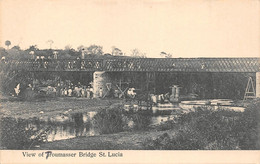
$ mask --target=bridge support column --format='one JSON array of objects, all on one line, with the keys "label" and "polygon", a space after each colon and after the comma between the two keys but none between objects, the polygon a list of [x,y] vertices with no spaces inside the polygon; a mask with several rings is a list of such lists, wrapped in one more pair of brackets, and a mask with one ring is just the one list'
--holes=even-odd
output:
[{"label": "bridge support column", "polygon": [[106,94],[108,92],[107,83],[111,83],[112,80],[111,79],[109,76],[109,73],[108,73],[104,71],[97,71],[93,73],[93,89],[94,95],[93,93],[94,98],[100,98],[104,96],[104,94]]},{"label": "bridge support column", "polygon": [[259,98],[260,98],[260,72],[256,72],[256,97]]}]

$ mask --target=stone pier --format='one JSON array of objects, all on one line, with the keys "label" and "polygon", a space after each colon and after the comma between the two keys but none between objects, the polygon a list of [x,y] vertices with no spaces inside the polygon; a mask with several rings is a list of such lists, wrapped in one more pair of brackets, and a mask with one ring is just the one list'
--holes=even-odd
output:
[{"label": "stone pier", "polygon": [[93,86],[94,98],[100,98],[104,96],[108,91],[107,84],[112,82],[112,80],[109,76],[109,73],[108,73],[104,71],[97,71],[93,73]]}]

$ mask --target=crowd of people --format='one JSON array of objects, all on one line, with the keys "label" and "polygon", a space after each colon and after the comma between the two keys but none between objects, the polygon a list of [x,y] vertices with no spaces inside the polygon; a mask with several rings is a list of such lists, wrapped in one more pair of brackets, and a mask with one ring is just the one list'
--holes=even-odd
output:
[{"label": "crowd of people", "polygon": [[62,83],[58,83],[55,87],[49,86],[46,88],[41,89],[40,91],[46,92],[46,95],[53,95],[59,97],[82,97],[92,99],[94,96],[93,91],[93,87],[91,85],[85,86],[87,85],[82,85],[79,83],[76,85],[71,84],[73,83],[66,84]]},{"label": "crowd of people", "polygon": [[93,88],[91,84],[87,85],[81,85],[80,83],[76,84],[76,85],[70,82],[68,83],[60,82],[60,83],[49,85],[43,85],[38,83],[28,84],[29,85],[21,83],[20,83],[16,85],[13,91],[14,91],[14,96],[23,96],[23,93],[27,91],[27,95],[29,93],[36,94],[44,96],[45,95],[49,97],[80,97],[84,98],[93,99],[94,97],[94,92]]},{"label": "crowd of people", "polygon": [[93,97],[93,88],[89,86],[88,87],[84,86],[71,86],[67,87],[57,87],[56,90],[56,96],[67,97],[65,96],[72,97],[83,97],[92,99]]}]

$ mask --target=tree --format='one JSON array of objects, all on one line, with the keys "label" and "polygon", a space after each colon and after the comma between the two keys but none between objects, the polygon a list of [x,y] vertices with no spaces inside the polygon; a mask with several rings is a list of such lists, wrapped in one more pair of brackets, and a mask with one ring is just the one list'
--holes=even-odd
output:
[{"label": "tree", "polygon": [[0,47],[0,57],[8,55],[7,54],[6,49],[2,47]]},{"label": "tree", "polygon": [[70,55],[68,56],[72,57],[78,57],[79,54],[73,49],[71,45],[66,45],[64,49],[65,49],[64,52],[64,53],[67,54],[66,56]]},{"label": "tree", "polygon": [[31,51],[38,51],[39,50],[37,46],[38,45],[32,45],[26,50]]},{"label": "tree", "polygon": [[11,41],[7,40],[6,39],[5,44],[7,47],[8,50],[10,45],[11,45]]},{"label": "tree", "polygon": [[131,52],[130,56],[138,58],[146,58],[146,53],[144,53],[135,48],[136,49],[131,50]]},{"label": "tree", "polygon": [[49,44],[50,48],[51,50],[52,48],[52,44],[55,42],[53,40],[49,40],[45,43]]},{"label": "tree", "polygon": [[100,56],[103,55],[103,47],[102,46],[94,45],[90,45],[90,46],[86,48],[86,53],[89,55],[96,55]]},{"label": "tree", "polygon": [[12,47],[12,48],[8,50],[8,58],[13,59],[19,59],[26,58],[26,54],[28,54],[22,50],[21,50],[19,46],[16,46]]},{"label": "tree", "polygon": [[69,45],[67,45],[63,48],[66,50],[72,50],[72,46],[68,44]]},{"label": "tree", "polygon": [[82,49],[86,49],[84,45],[81,45],[77,47],[77,50],[80,52],[84,50]]},{"label": "tree", "polygon": [[19,45],[18,45],[14,46],[10,49],[22,50],[21,49]]},{"label": "tree", "polygon": [[112,48],[112,55],[115,56],[122,56],[123,55],[122,51],[118,48],[114,46]]},{"label": "tree", "polygon": [[161,57],[164,58],[172,58],[172,54],[164,52],[163,50],[160,54]]}]

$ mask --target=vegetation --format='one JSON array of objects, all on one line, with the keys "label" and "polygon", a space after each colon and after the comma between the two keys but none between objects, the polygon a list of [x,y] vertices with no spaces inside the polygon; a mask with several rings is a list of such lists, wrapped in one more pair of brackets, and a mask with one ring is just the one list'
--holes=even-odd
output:
[{"label": "vegetation", "polygon": [[0,148],[3,149],[30,149],[33,144],[37,144],[42,143],[45,141],[44,131],[41,132],[39,129],[37,129],[28,126],[29,124],[29,120],[21,119],[17,119],[10,117],[4,117],[0,119]]},{"label": "vegetation", "polygon": [[6,39],[5,44],[9,50],[9,46],[11,45],[11,43],[8,39],[7,41]]},{"label": "vegetation", "polygon": [[[4,56],[5,56],[6,59],[14,59],[18,60],[27,59],[32,59],[32,55],[37,56],[43,56],[46,58],[54,58],[54,52],[57,52],[58,58],[59,59],[75,59],[82,56],[83,53],[85,58],[95,58],[120,57],[125,56],[125,53],[120,49],[114,46],[111,47],[111,52],[104,53],[103,48],[102,46],[94,44],[87,46],[82,45],[78,46],[76,50],[71,47],[73,46],[69,45],[69,44],[64,47],[64,49],[52,49],[54,42],[53,40],[49,40],[45,42],[49,45],[49,49],[39,49],[36,45],[32,45],[27,48],[28,49],[22,50],[19,45],[15,45],[11,48],[8,47],[12,44],[11,43],[8,39],[5,43],[5,44],[7,48],[0,47],[0,58]],[[137,49],[133,49],[129,55],[128,54],[129,57],[142,58],[146,57],[146,54]]]},{"label": "vegetation", "polygon": [[99,133],[104,134],[114,133],[123,131],[124,126],[126,126],[126,125],[123,120],[122,112],[123,111],[119,109],[121,108],[112,108],[114,109],[101,110],[94,116],[93,121],[94,128],[98,129],[99,131]]},{"label": "vegetation", "polygon": [[151,116],[149,113],[141,111],[136,113],[131,112],[127,113],[122,111],[123,107],[121,106],[117,106],[113,108],[105,110],[101,110],[94,116],[93,121],[94,128],[98,129],[101,134],[104,134],[115,133],[130,130],[147,130],[147,129],[151,123]]},{"label": "vegetation", "polygon": [[[244,112],[238,112],[223,110],[214,110],[206,107],[198,108],[194,111],[189,113],[180,115],[175,121],[166,122],[164,128],[158,127],[149,128],[152,115],[145,111],[135,113],[122,111],[120,106],[115,106],[112,108],[104,110],[100,110],[93,118],[91,125],[94,129],[99,130],[99,134],[105,134],[116,133],[126,131],[132,131],[127,134],[134,134],[138,137],[141,144],[138,145],[138,149],[159,150],[251,150],[260,149],[259,138],[259,117],[260,113],[259,109],[260,103],[260,99],[254,101],[248,106]],[[41,123],[33,122],[33,125],[37,125],[37,129],[30,127],[31,120],[17,119],[5,117],[0,119],[0,147],[4,149],[30,149],[35,144],[44,142],[44,135],[39,135],[45,130],[41,127]],[[75,127],[80,127],[83,122],[83,115],[80,113],[74,115]],[[99,145],[105,149],[111,148],[116,145],[112,141],[106,142],[102,145],[98,141],[93,145]],[[76,130],[76,136],[81,136],[80,130]],[[151,135],[142,138],[143,133],[148,133]],[[102,135],[104,139],[107,135]],[[138,130],[142,130],[142,132],[138,132]],[[152,136],[155,138],[148,138]]]},{"label": "vegetation", "polygon": [[260,122],[259,118],[260,110],[260,100],[258,99],[246,108],[245,112],[241,112],[227,111],[223,110],[215,111],[211,109],[205,107],[196,109],[195,111],[187,114],[182,115],[176,122],[170,122],[168,126],[175,130],[171,133],[166,133],[162,135],[155,139],[147,139],[145,143],[143,144],[145,149],[156,149],[179,150],[234,150],[238,149],[247,150],[251,150],[260,149],[259,138],[259,128]]},{"label": "vegetation", "polygon": [[130,117],[130,118],[133,122],[134,123],[133,128],[133,130],[147,130],[149,127],[151,123],[151,113],[149,113],[145,111],[140,111],[138,112],[133,114],[129,114],[126,116]]}]

